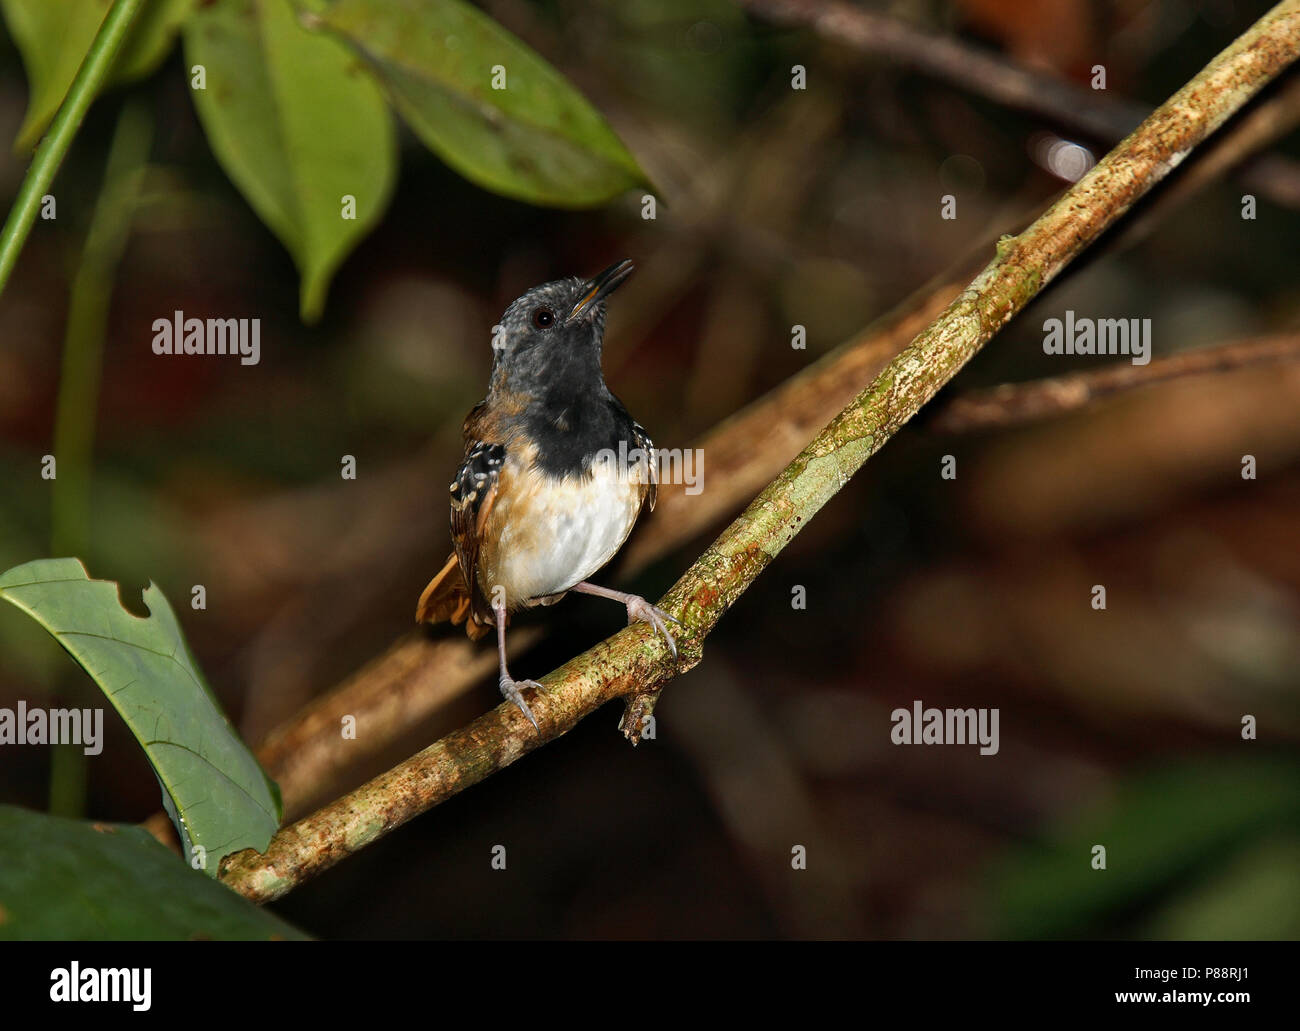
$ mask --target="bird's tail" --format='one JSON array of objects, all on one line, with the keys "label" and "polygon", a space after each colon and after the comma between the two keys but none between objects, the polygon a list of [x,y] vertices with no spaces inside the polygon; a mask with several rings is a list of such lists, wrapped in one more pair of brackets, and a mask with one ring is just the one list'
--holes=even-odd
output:
[{"label": "bird's tail", "polygon": [[473,614],[471,600],[464,577],[461,572],[457,556],[453,553],[439,573],[435,575],[423,592],[417,605],[416,622],[439,623],[449,621],[455,626],[464,623],[467,635],[474,641],[489,633],[490,626],[479,621]]}]

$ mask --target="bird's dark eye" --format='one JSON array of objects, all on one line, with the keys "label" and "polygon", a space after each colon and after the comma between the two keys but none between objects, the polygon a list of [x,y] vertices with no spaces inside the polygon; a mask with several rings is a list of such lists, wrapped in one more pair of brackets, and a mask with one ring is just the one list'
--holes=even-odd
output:
[{"label": "bird's dark eye", "polygon": [[551,309],[544,307],[533,310],[532,317],[532,323],[538,329],[546,329],[552,326],[555,322],[556,318],[554,313]]}]

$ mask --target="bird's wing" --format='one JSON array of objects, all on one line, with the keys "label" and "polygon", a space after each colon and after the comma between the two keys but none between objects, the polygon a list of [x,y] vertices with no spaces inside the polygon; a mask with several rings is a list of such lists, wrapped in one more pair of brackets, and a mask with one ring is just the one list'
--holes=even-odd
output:
[{"label": "bird's wing", "polygon": [[465,581],[474,615],[481,623],[491,619],[489,607],[477,588],[477,560],[483,530],[497,497],[501,473],[507,456],[504,444],[472,440],[467,442],[465,458],[451,486],[450,523],[454,549]]},{"label": "bird's wing", "polygon": [[449,620],[455,625],[463,624],[472,640],[487,634],[491,619],[488,608],[476,592],[476,563],[483,528],[495,500],[505,453],[504,446],[483,442],[485,402],[480,402],[469,413],[464,423],[465,457],[450,487],[450,522],[454,551],[438,574],[433,577],[418,600],[416,621],[435,623]]}]

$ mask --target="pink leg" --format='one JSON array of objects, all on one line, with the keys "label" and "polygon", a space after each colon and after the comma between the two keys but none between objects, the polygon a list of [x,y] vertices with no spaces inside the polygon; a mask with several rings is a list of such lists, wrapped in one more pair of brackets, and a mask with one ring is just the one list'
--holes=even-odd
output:
[{"label": "pink leg", "polygon": [[672,654],[676,659],[677,651],[674,639],[665,623],[669,621],[682,625],[676,618],[647,602],[643,597],[606,588],[586,582],[582,582],[572,587],[573,591],[584,593],[620,602],[626,606],[629,624],[638,619],[647,623],[664,636]]},{"label": "pink leg", "polygon": [[536,729],[540,730],[536,719],[521,695],[520,687],[532,687],[540,690],[542,685],[532,680],[516,681],[511,678],[507,670],[506,659],[505,634],[506,614],[504,608],[494,608],[497,630],[500,671],[499,683],[500,691],[506,699],[515,703]]}]

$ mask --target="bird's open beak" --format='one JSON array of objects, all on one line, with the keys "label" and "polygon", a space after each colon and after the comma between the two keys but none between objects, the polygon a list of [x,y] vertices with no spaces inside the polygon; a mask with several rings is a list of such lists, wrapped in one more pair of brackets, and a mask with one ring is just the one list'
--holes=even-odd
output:
[{"label": "bird's open beak", "polygon": [[566,321],[573,322],[610,294],[630,276],[635,267],[631,260],[626,259],[609,267],[588,282],[583,295],[571,309]]}]

